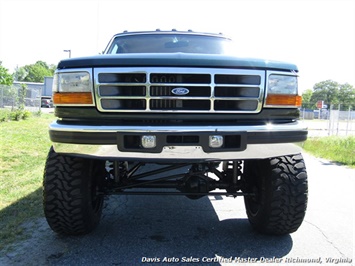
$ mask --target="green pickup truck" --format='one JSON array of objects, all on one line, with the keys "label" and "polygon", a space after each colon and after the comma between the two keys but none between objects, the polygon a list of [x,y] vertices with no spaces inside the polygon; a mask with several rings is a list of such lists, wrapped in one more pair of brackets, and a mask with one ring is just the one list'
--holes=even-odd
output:
[{"label": "green pickup truck", "polygon": [[307,129],[298,122],[301,99],[297,87],[298,69],[294,64],[233,56],[233,41],[224,35],[186,31],[158,31],[126,32],[113,36],[103,54],[90,57],[64,59],[59,63],[53,80],[53,101],[57,120],[49,126],[49,134],[53,145],[49,152],[44,171],[43,198],[45,216],[51,228],[59,234],[75,235],[89,233],[99,224],[105,196],[114,194],[129,195],[161,195],[165,196],[184,195],[192,199],[210,195],[243,196],[248,217],[253,228],[262,233],[280,235],[295,232],[301,224],[306,212],[308,192],[307,177],[305,166],[298,143],[307,140]]}]

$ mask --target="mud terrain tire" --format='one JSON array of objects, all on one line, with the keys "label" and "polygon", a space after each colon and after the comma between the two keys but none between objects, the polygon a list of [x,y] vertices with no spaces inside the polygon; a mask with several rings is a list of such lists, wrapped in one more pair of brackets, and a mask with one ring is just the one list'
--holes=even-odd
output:
[{"label": "mud terrain tire", "polygon": [[100,220],[103,206],[103,196],[99,192],[99,185],[98,181],[100,176],[104,170],[104,161],[93,160],[73,157],[55,153],[52,147],[49,152],[45,166],[43,185],[43,206],[45,216],[50,227],[58,234],[71,235],[77,235],[89,233],[97,226]]},{"label": "mud terrain tire", "polygon": [[288,234],[296,231],[303,221],[306,212],[308,193],[307,175],[303,158],[301,154],[258,160],[245,160],[244,170],[246,175],[246,184],[247,192],[253,192],[256,196],[246,196],[244,199],[248,218],[253,228],[262,233],[277,235]]}]

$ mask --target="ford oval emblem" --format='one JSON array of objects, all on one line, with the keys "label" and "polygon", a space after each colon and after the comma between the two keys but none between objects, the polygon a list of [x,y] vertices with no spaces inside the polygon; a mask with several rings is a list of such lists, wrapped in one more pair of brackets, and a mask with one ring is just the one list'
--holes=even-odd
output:
[{"label": "ford oval emblem", "polygon": [[186,95],[190,92],[189,89],[181,87],[178,87],[173,89],[172,88],[171,92],[176,95]]}]

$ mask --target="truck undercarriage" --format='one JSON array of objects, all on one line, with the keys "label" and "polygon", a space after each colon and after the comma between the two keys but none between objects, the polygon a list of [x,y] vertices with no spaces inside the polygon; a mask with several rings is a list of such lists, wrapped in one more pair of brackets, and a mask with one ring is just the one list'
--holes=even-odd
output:
[{"label": "truck undercarriage", "polygon": [[[253,195],[252,193],[242,192],[246,189],[243,183],[243,176],[242,169],[243,161],[237,160],[238,161],[213,162],[194,164],[180,163],[170,164],[160,164],[132,163],[117,161],[106,163],[106,169],[109,170],[104,185],[104,194],[119,194],[142,195],[184,195],[192,199],[196,199],[208,195],[247,196]],[[145,168],[149,171],[140,171]],[[175,191],[167,190],[165,189],[175,189]],[[149,188],[149,190],[141,190],[141,189]]]}]

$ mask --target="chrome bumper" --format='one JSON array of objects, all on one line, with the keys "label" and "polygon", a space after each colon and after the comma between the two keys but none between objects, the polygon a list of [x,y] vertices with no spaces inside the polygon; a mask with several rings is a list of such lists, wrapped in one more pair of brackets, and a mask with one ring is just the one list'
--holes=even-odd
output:
[{"label": "chrome bumper", "polygon": [[[184,126],[171,127],[167,126],[88,126],[63,124],[60,122],[53,122],[49,128],[50,137],[55,151],[61,153],[84,157],[92,157],[106,159],[111,159],[150,161],[205,161],[266,158],[294,154],[301,152],[301,148],[293,143],[302,142],[307,139],[307,128],[298,122],[279,125],[280,124],[271,124],[252,126],[221,126],[217,127],[213,126],[196,127]],[[168,134],[191,133],[210,134],[215,135],[220,133],[227,134],[241,131],[245,138],[246,144],[244,149],[239,151],[230,151],[226,150],[222,151],[206,152],[204,148],[199,145],[166,145],[158,152],[149,152],[148,150],[136,151],[124,151],[120,149],[118,144],[119,138],[122,134]]]}]

